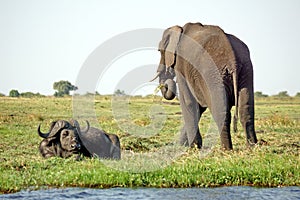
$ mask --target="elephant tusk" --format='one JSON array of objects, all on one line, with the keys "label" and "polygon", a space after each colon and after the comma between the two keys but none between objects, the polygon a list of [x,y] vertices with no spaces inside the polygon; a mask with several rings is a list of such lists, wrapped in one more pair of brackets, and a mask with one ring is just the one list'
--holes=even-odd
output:
[{"label": "elephant tusk", "polygon": [[156,76],[152,79],[148,82],[151,82],[158,78],[159,76],[162,72],[157,72]]}]

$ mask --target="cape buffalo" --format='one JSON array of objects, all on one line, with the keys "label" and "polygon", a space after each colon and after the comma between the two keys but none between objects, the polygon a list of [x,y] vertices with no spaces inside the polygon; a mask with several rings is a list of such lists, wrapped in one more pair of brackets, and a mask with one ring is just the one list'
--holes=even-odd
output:
[{"label": "cape buffalo", "polygon": [[114,134],[109,134],[99,129],[90,126],[87,120],[87,127],[81,130],[79,124],[76,120],[71,120],[70,122],[63,120],[59,120],[51,123],[50,129],[48,133],[42,133],[39,125],[37,130],[40,137],[44,138],[41,142],[39,146],[39,151],[43,157],[47,158],[55,156],[65,158],[69,157],[75,154],[81,155],[89,157],[107,158],[112,159],[120,159],[121,155],[120,150],[120,142],[118,136]]}]

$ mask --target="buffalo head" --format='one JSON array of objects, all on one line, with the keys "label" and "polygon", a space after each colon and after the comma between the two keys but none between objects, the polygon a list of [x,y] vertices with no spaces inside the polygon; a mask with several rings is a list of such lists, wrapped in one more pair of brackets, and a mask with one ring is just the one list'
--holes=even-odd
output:
[{"label": "buffalo head", "polygon": [[51,123],[50,129],[48,133],[42,133],[40,129],[40,124],[38,127],[38,133],[40,137],[45,138],[41,142],[39,146],[39,150],[43,157],[47,158],[49,157],[56,156],[64,158],[70,157],[71,155],[80,153],[81,147],[81,143],[78,134],[80,133],[84,133],[88,132],[89,128],[89,124],[87,121],[87,127],[83,130],[80,129],[79,123],[75,120],[71,120],[70,122],[63,120],[59,120]]}]

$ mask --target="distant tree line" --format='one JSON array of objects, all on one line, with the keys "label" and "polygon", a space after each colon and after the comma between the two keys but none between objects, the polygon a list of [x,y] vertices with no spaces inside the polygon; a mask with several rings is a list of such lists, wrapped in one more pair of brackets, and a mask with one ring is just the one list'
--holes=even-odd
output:
[{"label": "distant tree line", "polygon": [[[70,95],[70,91],[74,91],[78,89],[79,88],[73,85],[68,81],[61,80],[63,81],[54,82],[53,87],[54,90],[56,90],[54,94],[55,97],[61,97]],[[25,97],[29,98],[34,97],[42,97],[46,95],[42,95],[39,93],[28,92],[20,93],[18,90],[14,89],[13,89],[9,92],[9,96],[12,97]],[[5,96],[4,94],[0,94],[0,96]]]},{"label": "distant tree line", "polygon": [[[23,97],[27,98],[36,97],[43,97],[46,96],[39,93],[28,92],[20,93],[19,92],[19,91],[15,89],[14,89],[9,92],[9,97]],[[256,91],[258,92],[255,92],[255,97],[258,98],[276,97],[280,98],[291,97],[288,93],[287,91],[282,91],[275,95],[272,95],[270,96],[260,91]],[[69,88],[71,89],[75,87],[71,87],[67,85],[68,86],[59,86],[57,90],[54,94],[55,97],[61,97],[70,95],[70,90],[65,89],[65,88]],[[121,90],[119,89],[115,91],[113,95],[120,96],[127,96],[127,95],[124,90]],[[95,93],[86,93],[86,95],[100,95],[100,93],[96,91]],[[300,98],[300,92],[298,92],[294,97]],[[4,94],[0,93],[0,97],[6,96]]]},{"label": "distant tree line", "polygon": [[[61,80],[62,81],[54,82],[53,87],[53,89],[56,90],[54,94],[55,97],[59,97],[68,96],[70,95],[70,91],[75,91],[79,88],[76,86],[71,84],[69,81]],[[20,93],[19,92],[19,91],[15,89],[12,89],[9,93],[9,97],[24,97],[28,98],[35,97],[43,97],[46,96],[39,93],[28,92]],[[279,97],[277,98],[291,97],[288,93],[287,91],[282,91],[275,95],[273,95],[270,97]],[[269,97],[269,95],[265,94],[264,93],[260,91],[256,91],[255,93],[255,97],[258,98],[265,98]],[[125,96],[127,95],[124,90],[117,89],[116,91],[115,89],[114,95],[119,96]],[[100,95],[97,91],[94,93],[87,93],[87,95]],[[297,97],[300,98],[300,92],[299,92],[293,97]],[[0,93],[0,97],[5,96],[4,94]]]},{"label": "distant tree line", "polygon": [[[278,94],[270,96],[272,97],[278,97],[280,98],[291,97],[288,93],[287,91],[282,91],[278,93]],[[255,92],[255,97],[260,98],[264,98],[269,97],[269,95],[265,94],[260,91],[256,91],[258,92]],[[299,92],[293,97],[300,97],[300,92]]]},{"label": "distant tree line", "polygon": [[28,92],[20,93],[19,92],[19,91],[15,89],[14,89],[10,91],[9,94],[10,97],[23,97],[27,98],[38,97],[43,97],[46,96],[39,93]]}]

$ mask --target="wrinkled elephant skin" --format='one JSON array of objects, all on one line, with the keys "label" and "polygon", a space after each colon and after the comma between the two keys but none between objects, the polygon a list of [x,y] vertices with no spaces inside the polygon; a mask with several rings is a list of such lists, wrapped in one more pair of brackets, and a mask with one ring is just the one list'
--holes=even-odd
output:
[{"label": "wrinkled elephant skin", "polygon": [[253,69],[249,51],[247,45],[234,36],[226,33],[220,28],[216,26],[206,25],[199,23],[188,23],[182,27],[176,25],[165,30],[162,39],[159,44],[159,50],[161,54],[160,63],[157,72],[157,76],[161,85],[161,91],[164,97],[169,100],[174,98],[176,94],[176,85],[173,80],[175,76],[179,91],[179,98],[183,116],[184,124],[180,138],[181,145],[192,146],[197,145],[198,149],[202,147],[202,138],[198,126],[201,115],[208,108],[209,108],[216,123],[220,134],[222,148],[229,150],[233,148],[230,132],[231,116],[231,109],[233,105],[237,107],[234,118],[234,129],[236,129],[236,122],[238,115],[246,134],[247,144],[252,145],[256,144],[257,140],[254,125],[254,103],[253,80]]}]

